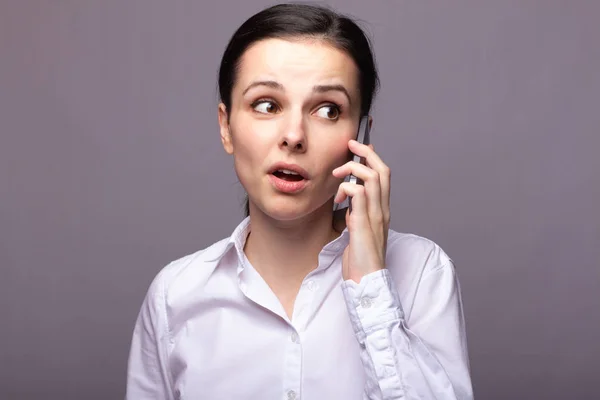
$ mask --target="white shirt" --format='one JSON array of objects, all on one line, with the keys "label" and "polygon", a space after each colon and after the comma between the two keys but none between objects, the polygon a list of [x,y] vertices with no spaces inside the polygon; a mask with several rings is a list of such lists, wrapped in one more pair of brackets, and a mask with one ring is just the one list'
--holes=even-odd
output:
[{"label": "white shirt", "polygon": [[459,284],[452,261],[436,243],[418,236],[389,231],[386,261],[386,269],[364,276],[359,284],[342,279],[341,256],[350,239],[348,229],[320,251],[317,267],[306,276],[295,301],[292,318],[288,318],[280,302],[246,257],[242,249],[251,227],[249,216],[235,230],[230,238],[222,240],[205,249],[177,260],[162,269],[151,284],[136,323],[129,357],[126,398],[130,400],[157,399],[231,400],[237,399],[284,400],[434,399],[473,399]]}]

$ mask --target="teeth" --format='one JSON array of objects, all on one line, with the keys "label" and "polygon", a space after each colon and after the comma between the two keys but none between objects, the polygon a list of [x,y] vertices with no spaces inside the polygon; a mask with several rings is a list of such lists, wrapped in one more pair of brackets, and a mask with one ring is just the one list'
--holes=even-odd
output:
[{"label": "teeth", "polygon": [[282,172],[286,174],[293,175],[299,175],[299,174],[293,171],[287,170],[286,169],[282,169],[278,171]]}]

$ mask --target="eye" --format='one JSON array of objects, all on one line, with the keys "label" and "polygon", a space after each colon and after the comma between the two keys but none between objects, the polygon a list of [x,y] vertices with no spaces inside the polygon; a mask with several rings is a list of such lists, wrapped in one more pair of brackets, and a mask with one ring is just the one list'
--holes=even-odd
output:
[{"label": "eye", "polygon": [[273,114],[277,112],[278,111],[278,107],[275,102],[274,102],[270,100],[260,99],[252,104],[252,108],[256,111],[260,113],[267,114]]},{"label": "eye", "polygon": [[319,108],[317,111],[317,115],[324,118],[331,120],[336,120],[340,117],[341,110],[340,106],[333,104],[329,104]]}]

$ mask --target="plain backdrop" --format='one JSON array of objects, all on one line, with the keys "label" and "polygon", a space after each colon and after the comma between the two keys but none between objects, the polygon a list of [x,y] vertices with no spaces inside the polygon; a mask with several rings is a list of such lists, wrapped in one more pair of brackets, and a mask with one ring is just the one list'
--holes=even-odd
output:
[{"label": "plain backdrop", "polygon": [[[170,261],[203,248],[228,235],[242,219],[243,191],[220,142],[217,124],[216,76],[221,55],[230,36],[245,19],[273,2],[257,0],[247,1],[0,0],[0,399],[116,399],[124,396],[127,358],[134,322],[148,285],[157,272]],[[361,19],[373,40],[383,86],[374,106],[373,144],[392,169],[392,229],[424,235],[440,244],[456,262],[462,286],[475,395],[480,399],[596,399],[600,357],[600,45],[600,1],[361,1],[339,0],[328,2],[338,10]]]}]

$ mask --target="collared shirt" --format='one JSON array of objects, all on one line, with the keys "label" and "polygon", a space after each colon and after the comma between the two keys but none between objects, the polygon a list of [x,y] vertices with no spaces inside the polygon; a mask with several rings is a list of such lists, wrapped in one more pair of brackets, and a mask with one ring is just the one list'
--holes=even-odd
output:
[{"label": "collared shirt", "polygon": [[465,329],[459,284],[453,263],[437,244],[419,236],[389,231],[385,269],[365,275],[359,283],[342,279],[342,252],[349,242],[348,229],[320,251],[317,267],[306,276],[296,297],[291,320],[276,296],[245,256],[243,247],[251,228],[249,216],[235,230],[230,238],[222,240],[205,249],[172,262],[158,273],[149,288],[136,323],[129,357],[126,398],[130,400],[159,399],[227,400],[242,399],[280,400],[439,399],[472,399]]}]

